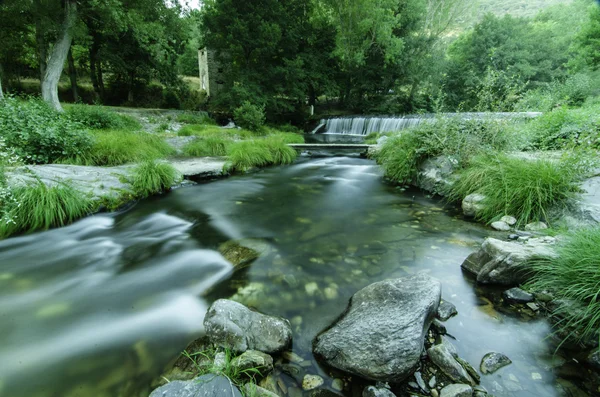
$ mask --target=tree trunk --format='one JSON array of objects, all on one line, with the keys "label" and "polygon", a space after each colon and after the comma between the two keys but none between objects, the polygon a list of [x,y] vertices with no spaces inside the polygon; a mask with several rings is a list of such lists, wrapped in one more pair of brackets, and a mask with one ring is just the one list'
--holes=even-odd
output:
[{"label": "tree trunk", "polygon": [[103,102],[105,101],[105,88],[103,78],[103,74],[102,65],[101,61],[97,61],[97,80],[99,88],[100,96]]},{"label": "tree trunk", "polygon": [[134,101],[134,91],[133,93],[135,77],[135,72],[131,71],[133,72],[130,72],[129,81],[130,79],[129,84],[128,98],[129,106],[133,106],[132,105]]},{"label": "tree trunk", "polygon": [[72,53],[72,49],[70,48],[68,52],[68,63],[70,80],[71,84],[71,88],[73,96],[73,101],[75,102],[79,102],[77,83],[77,75],[74,61]]},{"label": "tree trunk", "polygon": [[45,101],[58,111],[63,111],[58,98],[58,85],[71,44],[72,38],[71,30],[76,20],[76,2],[73,0],[68,0],[65,2],[64,19],[58,38],[53,47],[48,63],[45,75],[42,81],[42,96]]},{"label": "tree trunk", "polygon": [[91,80],[95,93],[96,99],[103,99],[103,94],[99,83],[97,67],[98,63],[98,54],[100,46],[98,42],[97,34],[95,31],[89,30],[92,37],[92,43],[89,49],[90,75]]}]

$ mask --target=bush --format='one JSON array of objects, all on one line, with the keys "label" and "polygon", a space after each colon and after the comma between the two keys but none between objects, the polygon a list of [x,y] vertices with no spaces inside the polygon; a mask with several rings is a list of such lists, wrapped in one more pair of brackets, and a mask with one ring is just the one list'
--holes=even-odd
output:
[{"label": "bush", "polygon": [[226,156],[229,148],[232,143],[232,139],[225,137],[209,136],[205,138],[200,138],[185,145],[183,149],[184,155],[193,157],[218,156]]},{"label": "bush", "polygon": [[41,100],[31,99],[23,101],[8,97],[0,103],[0,127],[6,144],[14,149],[17,155],[21,157],[25,162],[41,164],[51,163],[65,157],[78,156],[89,150],[92,144],[91,136],[82,125],[71,120],[66,116],[55,111]]},{"label": "bush", "polygon": [[558,329],[560,333],[578,341],[597,337],[597,333],[600,328],[600,273],[600,229],[582,230],[567,235],[564,240],[560,242],[557,248],[557,258],[544,258],[534,260],[531,264],[533,279],[526,287],[539,291],[551,291],[558,300],[573,301],[581,305],[584,310],[575,310],[569,305],[560,305],[553,314],[558,318]]},{"label": "bush", "polygon": [[470,194],[477,193],[484,195],[485,199],[482,203],[484,208],[478,215],[480,219],[486,222],[492,222],[507,214],[516,217],[518,221],[517,226],[540,220],[549,221],[547,212],[550,208],[565,209],[578,191],[578,182],[582,179],[584,169],[580,165],[580,159],[564,159],[560,161],[542,160],[525,160],[504,155],[487,154],[473,159],[469,167],[458,173],[458,179],[452,186],[449,193],[449,200],[460,201]]},{"label": "bush", "polygon": [[265,113],[264,106],[260,107],[252,104],[248,101],[244,101],[241,106],[234,110],[234,119],[236,124],[243,128],[247,129],[251,131],[259,131],[265,122]]},{"label": "bush", "polygon": [[172,166],[170,164],[153,161],[146,161],[135,168],[133,175],[132,187],[137,196],[144,197],[171,189],[171,187],[181,179],[179,172]]},{"label": "bush", "polygon": [[62,163],[97,166],[115,166],[130,163],[164,158],[174,153],[174,151],[161,137],[144,132],[134,132],[123,130],[108,130],[106,131],[99,131],[94,134],[94,142],[91,148],[82,153],[77,156],[63,159]]},{"label": "bush", "polygon": [[229,158],[227,168],[231,170],[245,172],[252,168],[291,163],[296,159],[297,155],[296,151],[288,146],[280,139],[276,137],[266,138],[236,142],[230,146],[229,153]]},{"label": "bush", "polygon": [[209,124],[214,125],[215,123],[208,115],[206,112],[186,112],[178,115],[176,119],[177,122],[187,124]]},{"label": "bush", "polygon": [[63,226],[89,214],[92,210],[93,204],[89,198],[68,184],[61,184],[50,187],[39,181],[30,186],[18,187],[13,189],[14,202],[7,205],[0,223],[0,236],[4,237],[23,232],[30,232]]},{"label": "bush", "polygon": [[390,137],[375,157],[377,161],[383,168],[387,177],[398,183],[409,183],[415,175],[418,167],[426,159],[442,155],[451,156],[460,167],[467,165],[471,157],[481,153],[502,150],[509,148],[511,140],[511,131],[506,121],[490,120],[469,120],[458,117],[423,121],[419,126],[395,136]]},{"label": "bush", "polygon": [[129,116],[119,114],[115,112],[99,106],[87,105],[72,105],[67,107],[65,113],[70,120],[80,123],[88,128],[95,129],[129,129],[134,130],[141,129],[141,124],[136,120]]}]

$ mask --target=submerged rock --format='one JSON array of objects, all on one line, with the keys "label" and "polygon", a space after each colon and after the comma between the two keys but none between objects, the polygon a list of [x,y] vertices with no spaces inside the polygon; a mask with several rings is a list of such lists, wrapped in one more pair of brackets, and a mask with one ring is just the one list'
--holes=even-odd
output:
[{"label": "submerged rock", "polygon": [[271,354],[283,350],[291,343],[292,331],[288,320],[265,315],[251,310],[239,303],[221,298],[211,305],[204,320],[204,324],[209,340],[216,345],[231,349],[238,352],[244,352],[249,349]]},{"label": "submerged rock", "polygon": [[419,274],[411,277],[381,281],[370,285],[359,291],[351,298],[348,310],[334,326],[317,337],[314,346],[314,353],[329,365],[336,368],[367,379],[389,382],[399,382],[412,374],[419,361],[426,332],[434,318],[440,300],[441,284],[426,274]]},{"label": "submerged rock", "polygon": [[252,383],[248,383],[244,385],[245,396],[261,397],[279,397],[279,395],[261,387]]},{"label": "submerged rock", "polygon": [[504,291],[502,295],[507,302],[524,304],[526,303],[533,302],[534,298],[533,295],[519,288],[516,287],[511,289]]},{"label": "submerged rock", "polygon": [[374,386],[368,386],[363,390],[362,397],[396,397],[396,395],[389,390],[385,388],[378,388]]},{"label": "submerged rock", "polygon": [[455,358],[451,351],[443,343],[434,346],[427,350],[427,353],[432,362],[439,367],[442,371],[455,382],[466,383],[472,385],[476,385],[475,381]]},{"label": "submerged rock", "polygon": [[196,378],[190,381],[173,381],[153,391],[149,397],[238,397],[242,397],[242,395],[235,385],[226,377],[213,374],[208,374]]},{"label": "submerged rock", "polygon": [[471,386],[464,384],[450,384],[445,387],[441,390],[440,397],[471,397],[473,394],[473,390]]},{"label": "submerged rock", "polygon": [[480,250],[472,254],[465,260],[461,266],[465,270],[477,276],[477,283],[488,284],[495,284],[511,286],[520,284],[528,280],[529,276],[526,263],[531,259],[537,257],[546,257],[553,258],[557,255],[553,247],[555,239],[547,237],[529,239],[526,243],[522,243],[510,241],[503,241],[492,238],[487,238],[483,244]]},{"label": "submerged rock", "polygon": [[442,321],[446,321],[452,317],[458,314],[458,312],[455,306],[451,303],[447,301],[441,301],[438,308],[437,313],[437,317]]},{"label": "submerged rock", "polygon": [[226,259],[236,267],[247,266],[262,255],[266,255],[269,251],[270,247],[268,243],[259,239],[244,239],[240,240],[230,240],[220,245],[219,251],[223,256]]},{"label": "submerged rock", "polygon": [[305,375],[302,381],[302,389],[305,390],[312,390],[324,384],[324,380],[321,376],[308,374],[306,375]]},{"label": "submerged rock", "polygon": [[471,194],[465,197],[462,202],[462,208],[464,216],[469,217],[476,217],[481,211],[485,209],[483,202],[486,198],[484,195],[479,194],[475,193],[476,194]]},{"label": "submerged rock", "polygon": [[548,225],[546,223],[542,222],[535,222],[526,225],[525,228],[526,231],[534,231],[532,232],[544,230],[548,229]]},{"label": "submerged rock", "polygon": [[503,367],[510,365],[512,362],[508,357],[500,353],[490,352],[483,357],[480,365],[480,369],[483,374],[491,374]]}]

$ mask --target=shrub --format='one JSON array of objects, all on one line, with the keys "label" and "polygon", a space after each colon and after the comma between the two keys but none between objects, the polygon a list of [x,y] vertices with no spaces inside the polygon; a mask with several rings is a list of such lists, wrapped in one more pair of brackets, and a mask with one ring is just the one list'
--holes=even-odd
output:
[{"label": "shrub", "polygon": [[39,230],[46,230],[52,227],[58,227],[66,225],[90,213],[93,207],[92,201],[86,196],[68,184],[60,184],[50,187],[39,181],[32,185],[14,188],[12,191],[15,201],[7,205],[0,226],[0,236],[4,237],[23,232],[31,232]]},{"label": "shrub", "polygon": [[578,183],[581,179],[583,170],[578,163],[580,159],[565,159],[560,161],[542,160],[525,160],[504,155],[497,155],[491,154],[478,157],[472,160],[471,165],[458,174],[458,179],[452,186],[449,193],[450,200],[460,201],[470,194],[479,193],[486,197],[482,203],[484,208],[478,215],[481,220],[491,222],[505,215],[516,216],[519,226],[534,221],[544,220],[548,221],[547,212],[551,207],[559,209],[566,208],[575,195],[578,189]]},{"label": "shrub", "polygon": [[200,138],[193,141],[184,146],[183,153],[187,156],[197,157],[214,156],[226,156],[228,149],[232,142],[231,138],[215,136],[209,136],[204,138]]},{"label": "shrub", "polygon": [[510,145],[511,137],[509,125],[506,121],[490,120],[471,120],[455,117],[423,121],[418,127],[389,138],[375,157],[377,161],[383,168],[387,177],[398,183],[409,183],[415,175],[419,165],[428,158],[444,155],[452,157],[460,167],[467,165],[471,157],[481,153],[507,149]]},{"label": "shrub", "polygon": [[133,189],[137,196],[144,197],[164,191],[169,190],[177,181],[181,179],[179,172],[172,166],[170,164],[153,161],[146,161],[134,168],[132,185]]},{"label": "shrub", "polygon": [[532,262],[531,267],[534,277],[527,287],[539,291],[551,291],[557,299],[571,301],[580,304],[583,310],[573,310],[573,306],[561,305],[552,313],[558,318],[558,329],[561,334],[579,341],[597,337],[597,333],[600,328],[600,270],[600,228],[589,230],[581,230],[567,235],[558,245],[556,258],[541,258]]},{"label": "shrub", "polygon": [[234,119],[237,125],[243,128],[247,129],[251,131],[259,131],[265,122],[265,113],[264,106],[260,107],[252,104],[248,101],[244,101],[241,106],[234,110]]},{"label": "shrub", "polygon": [[177,122],[187,124],[210,124],[214,125],[215,123],[208,115],[206,112],[186,112],[178,115],[176,119]]},{"label": "shrub", "polygon": [[94,134],[94,143],[91,148],[80,155],[61,160],[65,163],[83,165],[102,166],[115,166],[130,163],[163,158],[175,152],[161,137],[144,132],[134,132],[123,130],[110,130],[106,131],[99,131]]},{"label": "shrub", "polygon": [[126,115],[122,115],[115,112],[99,106],[87,105],[71,105],[66,108],[65,113],[70,120],[80,123],[86,127],[92,129],[129,129],[134,130],[141,129],[141,125],[138,121],[131,117]]},{"label": "shrub", "polygon": [[65,157],[78,156],[90,149],[92,142],[91,136],[80,123],[74,122],[67,117],[53,110],[45,103],[40,100],[32,99],[22,101],[9,97],[0,103],[0,127],[6,144],[14,149],[16,154],[20,156],[25,162],[42,164],[54,162]]},{"label": "shrub", "polygon": [[297,155],[296,151],[288,146],[280,139],[274,138],[266,138],[237,142],[231,145],[229,152],[229,161],[227,167],[231,170],[240,171],[244,172],[252,168],[291,163],[296,159]]}]

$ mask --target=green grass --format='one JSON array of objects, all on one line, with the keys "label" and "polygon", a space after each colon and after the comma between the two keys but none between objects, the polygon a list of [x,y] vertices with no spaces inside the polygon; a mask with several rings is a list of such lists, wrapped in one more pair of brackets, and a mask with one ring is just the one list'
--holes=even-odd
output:
[{"label": "green grass", "polygon": [[385,176],[395,182],[403,184],[410,183],[415,175],[418,166],[422,156],[418,153],[419,147],[419,143],[417,135],[413,133],[402,133],[404,134],[394,136],[389,139],[375,156],[376,161],[383,168]]},{"label": "green grass", "polygon": [[270,137],[266,138],[259,138],[254,140],[234,142],[231,146],[228,154],[229,158],[226,166],[228,170],[245,172],[252,168],[263,167],[270,165],[290,164],[296,159],[297,155],[296,151],[288,146],[280,139],[276,137]]},{"label": "green grass", "polygon": [[511,157],[501,154],[491,154],[477,157],[472,160],[469,166],[458,174],[458,179],[451,188],[448,196],[450,200],[459,201],[473,193],[480,193],[486,197],[483,204],[485,208],[478,215],[481,221],[491,222],[505,215],[510,215],[516,217],[519,225],[541,220],[549,222],[547,212],[550,208],[565,209],[578,192],[578,183],[583,176],[583,170],[578,164],[576,159],[565,159],[560,161],[538,160],[525,160]]},{"label": "green grass", "polygon": [[197,124],[185,126],[178,131],[178,136],[197,136],[202,137],[211,136],[228,137],[232,139],[252,139],[258,135],[253,132],[241,129],[225,129],[215,125],[205,124]]},{"label": "green grass", "polygon": [[174,151],[161,137],[144,132],[133,132],[125,130],[108,130],[94,132],[94,142],[91,148],[82,153],[78,156],[62,160],[63,163],[96,166],[115,166],[135,162],[164,158],[174,153]]},{"label": "green grass", "polygon": [[136,195],[140,197],[145,197],[168,190],[181,179],[179,172],[172,166],[170,164],[153,161],[146,161],[135,167],[133,174],[132,186]]},{"label": "green grass", "polygon": [[377,144],[377,140],[383,135],[377,132],[374,132],[369,134],[365,137],[364,143],[367,144]]},{"label": "green grass", "polygon": [[102,107],[93,105],[67,105],[65,111],[66,116],[73,121],[78,122],[91,129],[120,129],[137,130],[141,129],[141,124],[135,119],[130,116],[120,114]]},{"label": "green grass", "polygon": [[180,123],[187,124],[210,124],[214,125],[216,123],[208,115],[207,113],[199,112],[185,112],[187,113],[182,113],[177,116],[176,121]]},{"label": "green grass", "polygon": [[29,186],[19,187],[12,189],[12,195],[16,201],[10,202],[4,210],[4,215],[0,223],[0,236],[5,237],[19,233],[38,231],[66,225],[90,213],[93,208],[93,203],[89,198],[68,184],[62,184],[49,187],[40,181]]},{"label": "green grass", "polygon": [[227,137],[211,136],[207,136],[209,137],[197,139],[185,145],[183,149],[184,155],[192,157],[203,157],[226,156],[229,148],[232,145],[233,141]]},{"label": "green grass", "polygon": [[600,228],[588,230],[582,230],[566,235],[557,248],[557,257],[553,259],[541,258],[536,260],[531,263],[533,278],[526,287],[536,291],[549,291],[558,299],[573,301],[581,306],[582,310],[574,310],[568,305],[560,305],[553,314],[558,318],[557,327],[558,333],[568,339],[579,341],[597,339],[600,326]]}]

